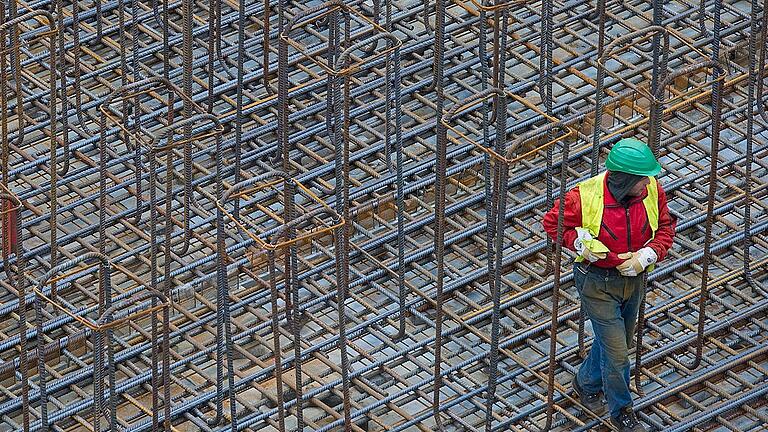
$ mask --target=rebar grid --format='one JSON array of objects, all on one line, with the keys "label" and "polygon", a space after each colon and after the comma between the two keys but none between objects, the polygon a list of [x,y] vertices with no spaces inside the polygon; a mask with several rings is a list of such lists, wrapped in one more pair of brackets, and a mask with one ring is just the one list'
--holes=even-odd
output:
[{"label": "rebar grid", "polygon": [[[579,345],[590,346],[591,330],[580,331],[579,302],[570,271],[573,254],[565,250],[559,268],[539,221],[561,189],[589,177],[616,138],[631,135],[655,142],[664,171],[660,178],[679,226],[674,248],[649,279],[639,365],[633,363],[639,418],[653,430],[758,430],[768,422],[766,372],[768,152],[762,90],[765,37],[764,4],[742,2],[541,1],[409,1],[253,2],[84,2],[3,2],[0,35],[2,112],[3,270],[0,298],[0,426],[9,430],[234,431],[577,430],[611,430],[606,419],[582,410],[567,385],[580,362]],[[82,266],[45,288],[46,273],[99,252],[117,269],[108,285],[97,267]],[[113,314],[124,324],[97,334],[74,318],[112,320],[110,305],[131,305]],[[712,163],[713,105],[720,102],[716,160]],[[41,293],[72,313],[32,307]],[[269,188],[236,192],[272,177]],[[663,84],[665,76],[708,64]],[[157,310],[159,297],[168,299],[167,316]],[[465,105],[473,96],[486,94],[480,103]],[[701,317],[698,299],[706,288]]]}]

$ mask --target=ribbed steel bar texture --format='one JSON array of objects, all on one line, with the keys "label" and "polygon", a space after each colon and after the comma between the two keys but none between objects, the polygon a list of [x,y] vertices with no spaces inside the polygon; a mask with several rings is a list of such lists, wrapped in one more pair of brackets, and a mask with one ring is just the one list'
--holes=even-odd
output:
[{"label": "ribbed steel bar texture", "polygon": [[594,336],[583,317],[572,275],[574,253],[545,237],[540,218],[567,189],[600,171],[611,144],[628,135],[647,141],[664,167],[660,174],[678,230],[670,255],[650,273],[632,354],[633,394],[639,419],[654,431],[759,431],[768,427],[768,99],[765,93],[768,2],[737,0],[594,0],[313,0],[309,1],[75,0],[4,0],[0,8],[0,234],[0,431],[372,431],[607,431],[611,422],[580,405],[569,384]]}]

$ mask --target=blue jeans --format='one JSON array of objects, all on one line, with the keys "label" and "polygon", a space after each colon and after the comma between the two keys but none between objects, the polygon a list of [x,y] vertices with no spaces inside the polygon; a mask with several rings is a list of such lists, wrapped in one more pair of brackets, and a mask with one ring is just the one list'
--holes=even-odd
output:
[{"label": "blue jeans", "polygon": [[595,336],[591,350],[579,369],[577,376],[579,384],[586,393],[593,394],[603,390],[607,401],[611,416],[615,417],[619,415],[621,408],[633,405],[629,388],[630,378],[630,366],[628,348],[632,344],[640,303],[643,296],[643,276],[625,277],[618,275],[609,275],[588,271],[586,265],[577,262],[574,269],[574,280],[581,299],[582,309],[591,322]]}]

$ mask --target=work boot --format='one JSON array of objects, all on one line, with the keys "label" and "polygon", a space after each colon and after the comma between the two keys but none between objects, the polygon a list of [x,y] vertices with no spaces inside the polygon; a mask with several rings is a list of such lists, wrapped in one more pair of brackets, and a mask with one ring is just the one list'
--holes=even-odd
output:
[{"label": "work boot", "polygon": [[621,432],[646,432],[645,427],[641,424],[639,422],[631,406],[627,406],[621,409],[620,414],[616,417],[611,417],[611,423]]},{"label": "work boot", "polygon": [[605,412],[606,406],[602,398],[602,393],[600,392],[591,395],[587,394],[579,384],[577,376],[575,375],[572,381],[572,386],[576,395],[577,395],[580,403],[586,408],[594,413],[599,415]]}]

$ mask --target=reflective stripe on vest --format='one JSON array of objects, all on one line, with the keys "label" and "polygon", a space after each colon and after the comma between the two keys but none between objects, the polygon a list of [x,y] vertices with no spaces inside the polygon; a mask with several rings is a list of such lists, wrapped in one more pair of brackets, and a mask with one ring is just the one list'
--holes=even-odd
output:
[{"label": "reflective stripe on vest", "polygon": [[[606,171],[601,174],[579,183],[579,187],[582,218],[582,227],[586,229],[594,238],[598,237],[601,227],[604,208],[605,183]],[[658,200],[658,186],[655,177],[649,177],[650,182],[647,186],[647,196],[643,200],[643,204],[645,208],[651,230],[651,239],[653,239],[658,228],[659,211]],[[581,261],[584,259],[580,257],[576,260]]]}]

